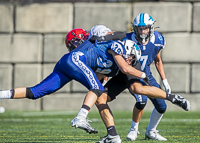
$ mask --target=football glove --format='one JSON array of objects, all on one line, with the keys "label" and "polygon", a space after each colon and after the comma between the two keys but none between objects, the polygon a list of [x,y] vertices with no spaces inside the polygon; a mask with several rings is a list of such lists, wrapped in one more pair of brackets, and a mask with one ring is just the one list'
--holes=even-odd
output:
[{"label": "football glove", "polygon": [[151,86],[150,82],[149,81],[149,77],[147,76],[144,78],[143,79],[146,85]]},{"label": "football glove", "polygon": [[171,89],[169,84],[167,80],[168,79],[164,79],[163,81],[162,79],[162,82],[166,92],[169,94],[171,94]]}]

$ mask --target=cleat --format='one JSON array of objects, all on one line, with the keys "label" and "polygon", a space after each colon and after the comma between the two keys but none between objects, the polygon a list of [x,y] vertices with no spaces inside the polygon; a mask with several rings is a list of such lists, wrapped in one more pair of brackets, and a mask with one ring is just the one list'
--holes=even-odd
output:
[{"label": "cleat", "polygon": [[103,138],[101,141],[95,143],[121,143],[121,140],[119,135],[114,136],[108,135],[104,137]]},{"label": "cleat", "polygon": [[98,131],[92,127],[91,126],[88,122],[92,122],[89,120],[84,119],[86,118],[81,118],[75,117],[71,122],[72,127],[75,127],[75,129],[78,128],[85,130],[86,132],[90,134],[94,133],[94,134],[98,133]]},{"label": "cleat", "polygon": [[175,94],[173,99],[172,102],[174,104],[178,106],[187,111],[191,110],[190,109],[190,102],[188,100],[177,94]]},{"label": "cleat", "polygon": [[127,140],[131,141],[135,141],[137,137],[137,134],[140,134],[138,130],[134,129],[130,129],[128,135],[127,136]]},{"label": "cleat", "polygon": [[157,130],[149,130],[151,131],[146,131],[145,135],[145,139],[149,139],[147,140],[151,139],[156,140],[161,140],[159,141],[163,140],[161,141],[166,141],[167,139],[160,135]]}]

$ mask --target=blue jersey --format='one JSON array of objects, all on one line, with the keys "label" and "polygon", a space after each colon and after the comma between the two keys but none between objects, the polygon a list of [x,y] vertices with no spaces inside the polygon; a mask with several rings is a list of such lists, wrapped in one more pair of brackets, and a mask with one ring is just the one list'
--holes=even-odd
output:
[{"label": "blue jersey", "polygon": [[130,33],[127,34],[127,39],[133,40],[136,44],[137,43],[141,50],[141,56],[140,60],[141,64],[141,70],[145,72],[148,76],[152,74],[150,70],[150,66],[152,62],[153,62],[157,55],[159,51],[160,50],[164,48],[165,44],[165,40],[164,38],[159,32],[155,31],[150,40],[147,44],[147,45],[144,46],[135,39],[135,34],[134,32]]},{"label": "blue jersey", "polygon": [[30,88],[34,96],[34,100],[48,94],[50,94],[56,91],[72,80],[75,80],[79,82],[84,85],[84,86],[90,90],[92,89],[96,89],[104,91],[104,88],[98,79],[95,73],[95,72],[98,73],[103,74],[107,76],[113,76],[117,74],[119,70],[119,69],[112,56],[108,53],[108,49],[110,49],[121,55],[126,54],[126,50],[121,42],[114,41],[100,42],[93,44],[89,41],[85,41],[85,42],[75,49],[69,53],[64,55],[57,63],[54,68],[53,72],[39,84]]},{"label": "blue jersey", "polygon": [[126,54],[126,51],[122,43],[120,42],[115,41],[97,42],[94,44],[88,41],[86,41],[77,48],[72,51],[73,52],[81,51],[85,56],[86,58],[86,64],[95,72],[106,75],[106,76],[110,77],[114,76],[118,73],[119,69],[113,58],[111,54],[108,53],[108,49],[111,49],[117,53],[121,55],[124,54]]}]

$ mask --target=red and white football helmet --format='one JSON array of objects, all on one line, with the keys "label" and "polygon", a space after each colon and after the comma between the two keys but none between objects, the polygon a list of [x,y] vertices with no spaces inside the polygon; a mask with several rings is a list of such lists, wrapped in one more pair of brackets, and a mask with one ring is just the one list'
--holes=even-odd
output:
[{"label": "red and white football helmet", "polygon": [[86,30],[79,28],[75,29],[74,29],[69,32],[66,36],[65,41],[66,47],[68,48],[69,52],[71,51],[80,45],[85,41],[88,39],[89,35],[89,34]]}]

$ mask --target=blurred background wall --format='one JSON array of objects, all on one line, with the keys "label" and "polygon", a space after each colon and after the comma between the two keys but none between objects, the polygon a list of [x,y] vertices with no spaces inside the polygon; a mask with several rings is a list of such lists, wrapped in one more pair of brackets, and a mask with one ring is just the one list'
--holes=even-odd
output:
[{"label": "blurred background wall", "polygon": [[[68,52],[64,42],[65,35],[73,28],[83,28],[89,31],[94,25],[101,24],[105,25],[115,31],[131,32],[132,28],[132,22],[135,16],[141,12],[145,12],[151,15],[156,22],[154,27],[161,27],[156,30],[163,34],[166,40],[166,47],[161,51],[165,72],[173,93],[178,93],[191,101],[191,110],[200,110],[200,106],[197,105],[200,103],[200,87],[199,83],[200,79],[200,50],[199,46],[200,32],[200,0],[194,0],[127,0],[122,1],[118,0],[84,0],[82,1],[74,0],[2,0],[0,2],[0,90],[11,89],[18,87],[29,87],[38,83],[52,72],[54,66],[61,56]],[[0,105],[9,110],[78,110],[80,107],[87,91],[87,89],[77,82],[73,81],[55,93],[37,100],[22,99],[14,100],[0,100]],[[126,89],[116,100],[109,104],[112,110],[132,110],[135,103],[135,99]],[[167,101],[168,110],[183,110]],[[162,84],[161,80],[152,63],[152,71],[158,82]],[[146,110],[152,110],[153,108],[151,101],[149,101]],[[91,109],[96,111],[96,106]]]}]

